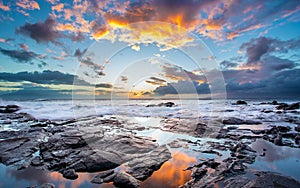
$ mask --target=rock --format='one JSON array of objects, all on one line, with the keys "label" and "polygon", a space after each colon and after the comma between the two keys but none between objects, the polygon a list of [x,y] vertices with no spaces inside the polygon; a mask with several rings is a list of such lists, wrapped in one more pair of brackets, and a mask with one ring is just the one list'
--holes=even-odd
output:
[{"label": "rock", "polygon": [[278,103],[275,99],[274,102],[273,100],[271,104],[274,105],[278,105]]},{"label": "rock", "polygon": [[116,173],[116,175],[113,180],[114,185],[118,187],[127,188],[139,188],[140,186],[140,182],[136,179],[128,174],[124,172],[119,172],[121,173]]},{"label": "rock", "polygon": [[297,127],[295,127],[295,131],[300,132],[300,125],[297,125]]},{"label": "rock", "polygon": [[63,174],[62,172],[64,178],[74,180],[78,178],[78,173],[77,175],[74,169],[69,169],[64,171],[63,170]]},{"label": "rock", "polygon": [[254,134],[264,134],[265,132],[265,130],[252,130],[250,131]]},{"label": "rock", "polygon": [[246,124],[251,125],[260,124],[262,123],[258,121],[248,120],[243,120],[238,118],[232,117],[228,119],[225,119],[223,120],[223,124],[235,125]]},{"label": "rock", "polygon": [[152,104],[148,105],[145,106],[148,107],[155,107],[156,106],[161,107],[165,106],[163,107],[171,107],[175,106],[175,103],[173,102],[167,102],[163,103],[160,103],[157,105]]},{"label": "rock", "polygon": [[204,134],[206,130],[207,126],[207,125],[202,123],[198,123],[196,126],[195,132],[198,134]]},{"label": "rock", "polygon": [[288,126],[277,126],[277,129],[281,132],[287,132],[291,130],[292,129]]},{"label": "rock", "polygon": [[107,170],[109,171],[104,171],[99,173],[95,176],[93,178],[91,181],[93,183],[99,184],[104,183],[111,182],[115,176],[114,171],[115,170]]},{"label": "rock", "polygon": [[237,105],[247,105],[247,102],[242,100],[237,100],[239,101],[235,101],[237,102],[233,104]]},{"label": "rock", "polygon": [[299,109],[300,105],[299,101],[298,103],[294,103],[289,105],[285,103],[282,103],[277,106],[276,109],[281,110],[279,109],[288,110],[294,110]]},{"label": "rock", "polygon": [[31,162],[31,165],[34,166],[41,166],[42,165],[42,161],[40,156],[36,156]]},{"label": "rock", "polygon": [[0,113],[12,113],[17,111],[20,110],[20,107],[16,105],[9,105],[5,106],[0,106]]},{"label": "rock", "polygon": [[273,143],[276,145],[280,145],[278,146],[282,145],[282,135],[278,134],[280,135],[276,135],[278,136],[275,138]]},{"label": "rock", "polygon": [[245,188],[260,187],[264,187],[268,188],[275,187],[296,187],[300,187],[300,183],[294,179],[293,179],[289,177],[285,177],[275,173],[263,172],[257,177],[253,180],[248,183],[244,186]]},{"label": "rock", "polygon": [[129,169],[126,171],[134,177],[139,180],[144,180],[151,176],[153,172],[159,169],[162,165],[165,162],[171,158],[171,154],[166,146],[165,145],[155,149],[149,154],[139,158],[134,159],[128,163]]},{"label": "rock", "polygon": [[203,178],[206,174],[207,173],[207,169],[203,168],[194,168],[192,171],[192,177],[196,182]]}]

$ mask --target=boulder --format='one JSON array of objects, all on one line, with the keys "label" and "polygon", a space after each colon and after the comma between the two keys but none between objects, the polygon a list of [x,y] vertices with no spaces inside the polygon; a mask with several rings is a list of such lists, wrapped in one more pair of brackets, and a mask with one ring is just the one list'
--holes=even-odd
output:
[{"label": "boulder", "polygon": [[120,173],[116,173],[116,175],[113,180],[113,182],[116,187],[129,188],[139,188],[140,186],[140,182],[136,179],[128,174],[124,172],[118,172]]},{"label": "boulder", "polygon": [[78,178],[78,173],[77,175],[74,169],[67,169],[69,170],[64,170],[63,173],[62,172],[64,178],[74,180]]},{"label": "boulder", "polygon": [[233,104],[237,105],[247,105],[247,102],[242,100],[237,100],[239,101],[235,101],[237,102]]},{"label": "boulder", "polygon": [[4,106],[0,106],[0,113],[12,113],[17,111],[20,110],[20,107],[16,105],[8,105]]}]

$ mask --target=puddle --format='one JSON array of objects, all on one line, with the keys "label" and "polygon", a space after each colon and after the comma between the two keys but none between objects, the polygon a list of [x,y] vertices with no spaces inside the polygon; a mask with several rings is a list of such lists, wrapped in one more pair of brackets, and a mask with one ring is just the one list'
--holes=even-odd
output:
[{"label": "puddle", "polygon": [[[253,149],[257,151],[258,155],[255,162],[251,165],[250,164],[250,168],[259,169],[259,170],[277,172],[283,174],[283,175],[292,177],[298,180],[299,182],[300,178],[300,155],[299,148],[292,148],[285,146],[277,146],[271,143],[264,140],[259,139],[251,145]],[[260,156],[264,151],[265,155],[266,156]],[[262,150],[265,149],[265,151]]]}]

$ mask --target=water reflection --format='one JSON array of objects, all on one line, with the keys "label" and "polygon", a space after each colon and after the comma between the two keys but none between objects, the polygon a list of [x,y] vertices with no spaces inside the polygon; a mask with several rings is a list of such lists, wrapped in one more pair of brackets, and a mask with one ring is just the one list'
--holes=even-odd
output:
[{"label": "water reflection", "polygon": [[182,171],[185,169],[193,163],[196,163],[196,158],[191,157],[186,154],[182,152],[177,152],[177,153],[173,155],[171,159],[162,165],[162,166],[158,171],[154,172],[152,176],[142,183],[142,187],[147,188],[153,188],[151,187],[160,188],[169,188],[178,187],[178,186],[183,184],[188,181],[191,177],[191,172],[189,171]]},{"label": "water reflection", "polygon": [[110,188],[115,187],[111,184],[105,184],[99,185],[90,183],[90,181],[95,174],[93,173],[79,173],[79,178],[74,181],[65,179],[62,175],[56,172],[51,172],[30,167],[26,169],[22,170],[17,170],[12,167],[7,167],[1,164],[0,165],[0,176],[1,180],[0,185],[1,188],[12,187],[29,187],[38,185],[42,185],[44,183],[51,183],[55,185],[55,187],[62,188],[88,188],[93,187]]},{"label": "water reflection", "polygon": [[250,166],[254,168],[266,171],[271,171],[280,173],[284,175],[293,177],[299,181],[300,179],[300,175],[299,171],[300,167],[300,155],[299,148],[292,148],[285,146],[277,146],[271,143],[264,140],[258,140],[252,144],[252,148],[257,151],[258,151],[258,154],[263,154],[264,152],[264,156],[262,156],[258,155],[254,164]]}]

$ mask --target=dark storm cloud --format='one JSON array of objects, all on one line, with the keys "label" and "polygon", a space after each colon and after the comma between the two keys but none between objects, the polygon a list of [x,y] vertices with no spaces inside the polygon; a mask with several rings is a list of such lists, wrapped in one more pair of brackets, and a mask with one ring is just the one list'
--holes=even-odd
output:
[{"label": "dark storm cloud", "polygon": [[40,56],[41,55],[34,53],[36,52],[21,50],[10,50],[4,49],[0,47],[0,52],[4,55],[8,56],[13,59],[20,63],[26,63],[31,61],[36,58]]},{"label": "dark storm cloud", "polygon": [[80,49],[76,49],[75,54],[74,52],[74,56],[78,58],[82,58],[82,56],[86,53],[87,49],[84,49],[82,52]]},{"label": "dark storm cloud", "polygon": [[98,83],[100,84],[96,84],[95,87],[98,88],[111,88],[114,86],[112,84],[104,83]]},{"label": "dark storm cloud", "polygon": [[128,77],[126,76],[121,76],[121,81],[125,83],[129,82],[128,81]]},{"label": "dark storm cloud", "polygon": [[24,88],[16,91],[1,95],[0,96],[1,99],[10,100],[23,100],[42,99],[71,99],[72,97],[72,91],[68,90],[57,90],[51,89],[47,87],[38,86],[32,85],[27,84],[27,85],[23,87]]},{"label": "dark storm cloud", "polygon": [[16,29],[16,33],[18,33],[28,36],[34,40],[38,43],[46,42],[45,43],[51,42],[55,44],[59,44],[61,43],[57,41],[58,39],[63,37],[63,34],[60,32],[55,30],[55,26],[56,22],[55,18],[50,16],[44,21],[46,22],[38,22],[34,24],[27,23],[19,28]]},{"label": "dark storm cloud", "polygon": [[164,86],[159,86],[152,92],[159,95],[178,94],[208,94],[210,93],[210,89],[208,84],[206,83],[199,84],[198,82],[194,81],[195,82],[183,81],[179,81],[176,83],[168,83],[168,84]]},{"label": "dark storm cloud", "polygon": [[29,72],[9,73],[3,73],[5,72],[0,73],[0,80],[8,81],[13,82],[17,82],[28,81],[33,83],[42,84],[64,84],[73,85],[73,81],[76,77],[78,81],[77,85],[79,84],[86,85],[90,85],[90,84],[84,81],[77,78],[77,76],[57,71],[52,71],[46,70],[42,72]]},{"label": "dark storm cloud", "polygon": [[220,65],[222,69],[225,69],[237,67],[239,65],[236,63],[232,62],[225,60],[221,62]]},{"label": "dark storm cloud", "polygon": [[287,53],[292,50],[295,50],[300,48],[300,38],[296,39],[293,39],[285,41],[280,40],[276,39],[263,37],[258,37],[260,38],[252,39],[248,42],[242,44],[240,48],[240,50],[246,50],[247,59],[247,63],[250,64],[255,64],[261,60],[264,56],[269,55],[274,52],[279,53]]},{"label": "dark storm cloud", "polygon": [[154,77],[150,77],[148,81],[147,79],[145,82],[153,85],[160,85],[161,86],[166,84],[166,81],[165,80]]}]

